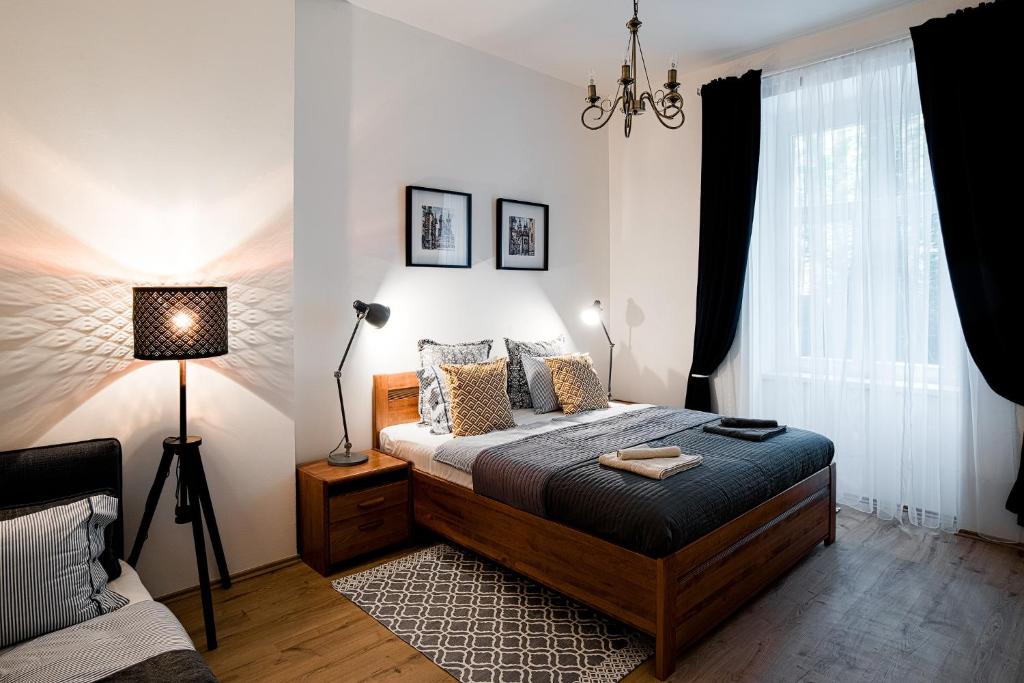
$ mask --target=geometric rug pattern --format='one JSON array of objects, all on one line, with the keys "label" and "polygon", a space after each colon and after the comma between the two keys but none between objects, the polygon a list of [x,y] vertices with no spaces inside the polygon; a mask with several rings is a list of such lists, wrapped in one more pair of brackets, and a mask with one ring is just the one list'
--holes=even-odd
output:
[{"label": "geometric rug pattern", "polygon": [[616,683],[653,654],[653,639],[476,555],[443,543],[437,545],[359,573],[333,580],[333,587],[379,622],[463,683]]}]

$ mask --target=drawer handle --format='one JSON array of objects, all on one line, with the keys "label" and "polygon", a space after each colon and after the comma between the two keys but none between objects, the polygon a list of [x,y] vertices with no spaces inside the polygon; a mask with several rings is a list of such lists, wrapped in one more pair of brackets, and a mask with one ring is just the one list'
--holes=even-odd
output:
[{"label": "drawer handle", "polygon": [[358,529],[361,531],[366,531],[377,528],[383,524],[385,520],[376,520],[359,525]]},{"label": "drawer handle", "polygon": [[357,508],[364,509],[377,506],[385,501],[385,499],[383,496],[379,496],[379,497],[366,501],[358,503]]}]

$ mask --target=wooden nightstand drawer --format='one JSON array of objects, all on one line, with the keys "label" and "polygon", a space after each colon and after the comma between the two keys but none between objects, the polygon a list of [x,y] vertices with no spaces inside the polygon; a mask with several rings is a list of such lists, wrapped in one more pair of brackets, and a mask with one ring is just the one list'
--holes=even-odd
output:
[{"label": "wooden nightstand drawer", "polygon": [[368,462],[349,467],[332,467],[324,460],[302,465],[297,469],[298,547],[301,558],[321,574],[328,575],[338,563],[402,542],[409,537],[411,529],[409,466],[407,462],[376,451],[368,451]]},{"label": "wooden nightstand drawer", "polygon": [[401,505],[337,522],[332,524],[330,530],[331,562],[336,563],[405,540],[408,535],[409,528],[408,507]]},{"label": "wooden nightstand drawer", "polygon": [[387,508],[407,505],[408,497],[408,480],[402,481],[334,496],[330,497],[330,520],[332,524],[351,519],[367,513],[372,513]]}]

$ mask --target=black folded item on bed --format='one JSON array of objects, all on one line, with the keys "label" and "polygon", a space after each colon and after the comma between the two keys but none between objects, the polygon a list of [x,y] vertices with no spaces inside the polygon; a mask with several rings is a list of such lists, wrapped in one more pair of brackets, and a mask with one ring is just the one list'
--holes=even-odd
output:
[{"label": "black folded item on bed", "polygon": [[720,422],[721,426],[732,428],[774,428],[779,426],[776,420],[766,419],[745,418],[733,417],[723,417]]},{"label": "black folded item on bed", "polygon": [[761,442],[786,432],[787,428],[785,425],[772,427],[758,428],[737,428],[718,425],[704,425],[702,429],[706,432],[728,437],[757,442]]},{"label": "black folded item on bed", "polygon": [[[705,424],[720,420],[716,414],[652,406],[599,421],[539,434],[481,451],[472,468],[475,492],[653,557],[666,556],[719,527],[829,465],[835,450],[831,441],[815,433],[792,429],[763,443],[726,438],[702,431]],[[658,446],[677,445],[684,453],[704,456],[702,466],[661,481],[598,465],[597,455],[642,443]]]}]

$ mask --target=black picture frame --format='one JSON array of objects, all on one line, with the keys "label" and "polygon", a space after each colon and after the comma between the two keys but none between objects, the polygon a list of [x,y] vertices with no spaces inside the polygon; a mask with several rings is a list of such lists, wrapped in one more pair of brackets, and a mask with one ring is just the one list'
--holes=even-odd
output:
[{"label": "black picture frame", "polygon": [[[549,205],[542,203],[505,198],[498,198],[496,204],[496,269],[508,270],[547,271],[549,267],[549,248],[550,238]],[[505,252],[506,241],[505,236],[506,225],[504,220],[506,205],[520,205],[538,208],[542,209],[543,221],[543,236],[539,241],[543,246],[543,255],[542,262],[535,266],[519,265],[511,265]]]},{"label": "black picture frame", "polygon": [[[471,268],[472,264],[472,197],[471,193],[429,187],[409,185],[406,189],[406,267],[466,268]],[[420,223],[414,223],[413,200],[417,192],[434,193],[457,196],[465,198],[464,228],[462,232],[462,236],[465,242],[465,262],[453,263],[437,263],[415,262],[413,237],[414,233],[414,225],[418,228],[422,227]]]}]

